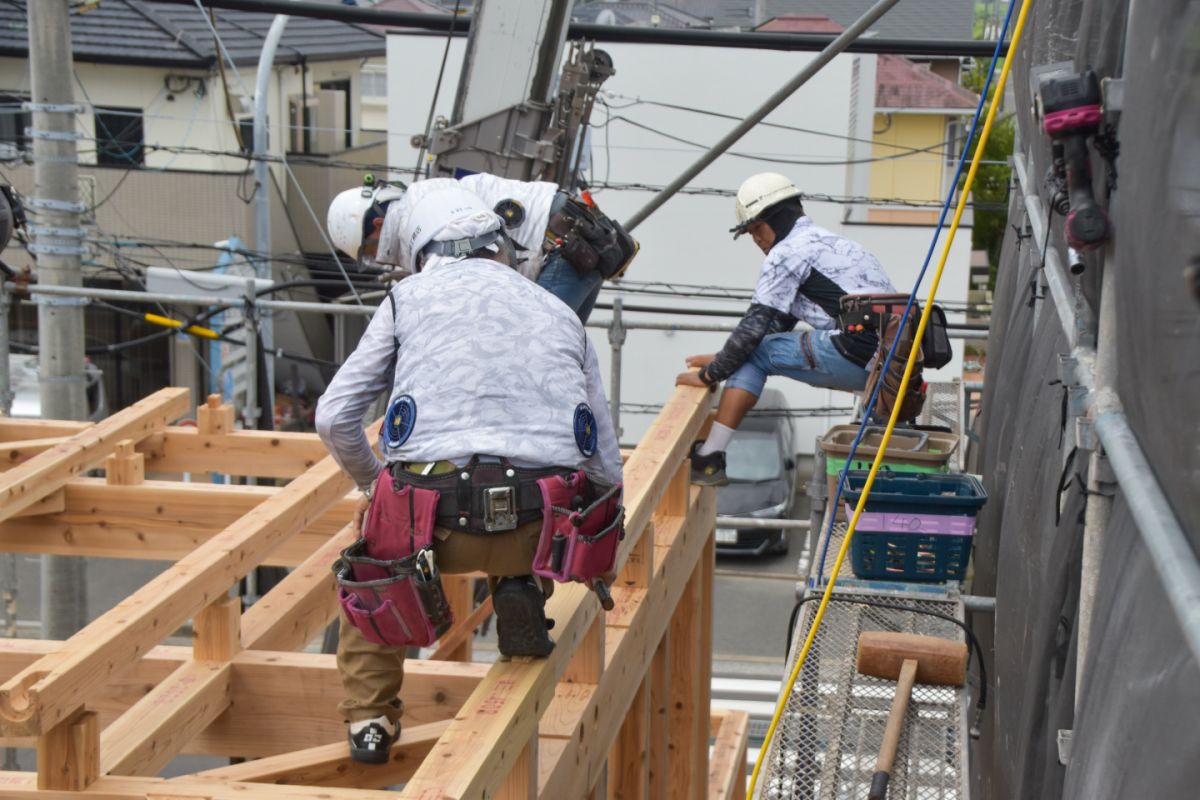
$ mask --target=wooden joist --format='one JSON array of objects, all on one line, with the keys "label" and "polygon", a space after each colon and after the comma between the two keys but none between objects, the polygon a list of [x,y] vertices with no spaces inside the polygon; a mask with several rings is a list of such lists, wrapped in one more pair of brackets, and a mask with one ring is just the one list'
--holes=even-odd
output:
[{"label": "wooden joist", "polygon": [[[333,656],[320,654],[243,651],[231,661],[231,705],[213,724],[183,747],[182,754],[230,757],[266,757],[323,745],[344,737],[345,727],[336,709],[343,692]],[[405,726],[416,726],[450,719],[488,671],[488,665],[407,659],[402,697],[405,704]],[[89,697],[88,707],[98,712],[103,733],[121,715],[192,659],[190,647],[161,646],[152,648],[146,656]],[[0,639],[0,679],[7,679],[54,650],[62,643],[24,639]],[[2,746],[32,746],[32,739],[0,740]]]},{"label": "wooden joist", "polygon": [[62,487],[73,478],[102,463],[121,440],[139,440],[185,413],[188,407],[189,395],[186,389],[166,388],[159,391],[94,426],[81,431],[18,466],[0,475],[0,521],[6,520]]},{"label": "wooden joist", "polygon": [[[41,554],[178,561],[281,490],[265,486],[231,486],[207,483],[149,480],[133,486],[109,486],[104,479],[78,478],[67,484],[60,492],[25,510],[20,517],[0,523],[0,551]],[[358,497],[356,492],[338,501],[308,527],[287,539],[264,558],[264,565],[295,567],[303,562],[349,520]],[[32,518],[38,512],[46,516]]]},{"label": "wooden joist", "polygon": [[749,714],[743,711],[729,710],[718,711],[714,709],[712,716],[714,741],[708,775],[707,796],[708,800],[744,800],[746,789],[746,763],[749,723]]}]

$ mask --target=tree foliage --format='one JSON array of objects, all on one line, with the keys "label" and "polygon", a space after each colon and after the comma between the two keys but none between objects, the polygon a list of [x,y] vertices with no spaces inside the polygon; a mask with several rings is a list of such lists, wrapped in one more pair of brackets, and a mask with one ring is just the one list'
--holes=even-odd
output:
[{"label": "tree foliage", "polygon": [[[1007,221],[1007,209],[1011,170],[1007,162],[1013,152],[1015,127],[1012,115],[996,119],[984,149],[982,159],[991,163],[980,164],[972,189],[974,202],[983,206],[998,206],[1004,210],[975,210],[972,236],[972,248],[987,251],[993,283]],[[981,92],[986,81],[989,63],[980,61],[963,76],[963,86],[977,93]],[[969,145],[968,155],[974,155],[983,127],[982,123]],[[995,79],[989,91],[989,100],[995,90]]]}]

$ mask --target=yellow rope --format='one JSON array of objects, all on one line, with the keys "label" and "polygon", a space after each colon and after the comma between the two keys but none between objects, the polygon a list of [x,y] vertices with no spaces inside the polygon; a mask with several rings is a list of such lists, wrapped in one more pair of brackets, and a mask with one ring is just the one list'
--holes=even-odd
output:
[{"label": "yellow rope", "polygon": [[[831,571],[831,575],[802,648],[779,701],[759,752],[751,777],[747,796],[753,798],[760,771],[786,705],[821,625],[843,562],[877,474],[885,455],[902,405],[898,400],[895,404]],[[929,295],[921,315],[915,337],[916,343],[922,340],[945,266],[999,106],[1016,49],[1019,42],[1032,0],[1023,0],[1014,31],[985,121],[956,209],[944,248],[930,286]],[[897,394],[898,399],[904,397],[917,359],[909,358]]]}]

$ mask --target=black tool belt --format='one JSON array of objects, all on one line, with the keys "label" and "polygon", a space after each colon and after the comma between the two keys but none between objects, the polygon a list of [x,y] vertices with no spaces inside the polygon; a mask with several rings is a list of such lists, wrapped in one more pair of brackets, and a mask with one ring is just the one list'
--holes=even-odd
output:
[{"label": "black tool belt", "polygon": [[598,208],[585,204],[560,191],[552,204],[543,249],[545,254],[558,250],[580,276],[598,269],[605,279],[620,278],[639,249],[638,243],[619,223],[603,214]]},{"label": "black tool belt", "polygon": [[388,466],[398,491],[406,484],[440,492],[435,520],[437,525],[452,530],[474,533],[490,533],[508,531],[543,518],[543,500],[537,480],[554,475],[566,476],[575,470],[564,468],[548,468],[528,469],[515,467],[505,459],[482,461],[476,456],[465,466],[438,475],[420,475],[406,470],[397,462]]}]

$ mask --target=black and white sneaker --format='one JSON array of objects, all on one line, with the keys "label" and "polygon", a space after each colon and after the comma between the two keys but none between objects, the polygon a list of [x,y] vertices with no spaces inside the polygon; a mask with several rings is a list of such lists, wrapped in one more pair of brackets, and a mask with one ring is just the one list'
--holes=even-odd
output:
[{"label": "black and white sneaker", "polygon": [[530,576],[501,578],[493,593],[493,606],[496,617],[499,652],[506,657],[520,656],[547,657],[554,649],[554,642],[547,632],[553,622],[547,620],[544,613],[545,595]]},{"label": "black and white sneaker", "polygon": [[693,444],[690,455],[691,460],[690,477],[691,484],[710,486],[723,486],[728,484],[729,480],[726,474],[726,457],[724,451],[717,451],[707,455],[698,455],[698,449],[704,444],[703,440]]},{"label": "black and white sneaker", "polygon": [[348,734],[351,759],[360,763],[383,764],[389,760],[391,747],[399,733],[399,724],[391,722],[387,717],[381,716],[376,718],[350,723]]}]

